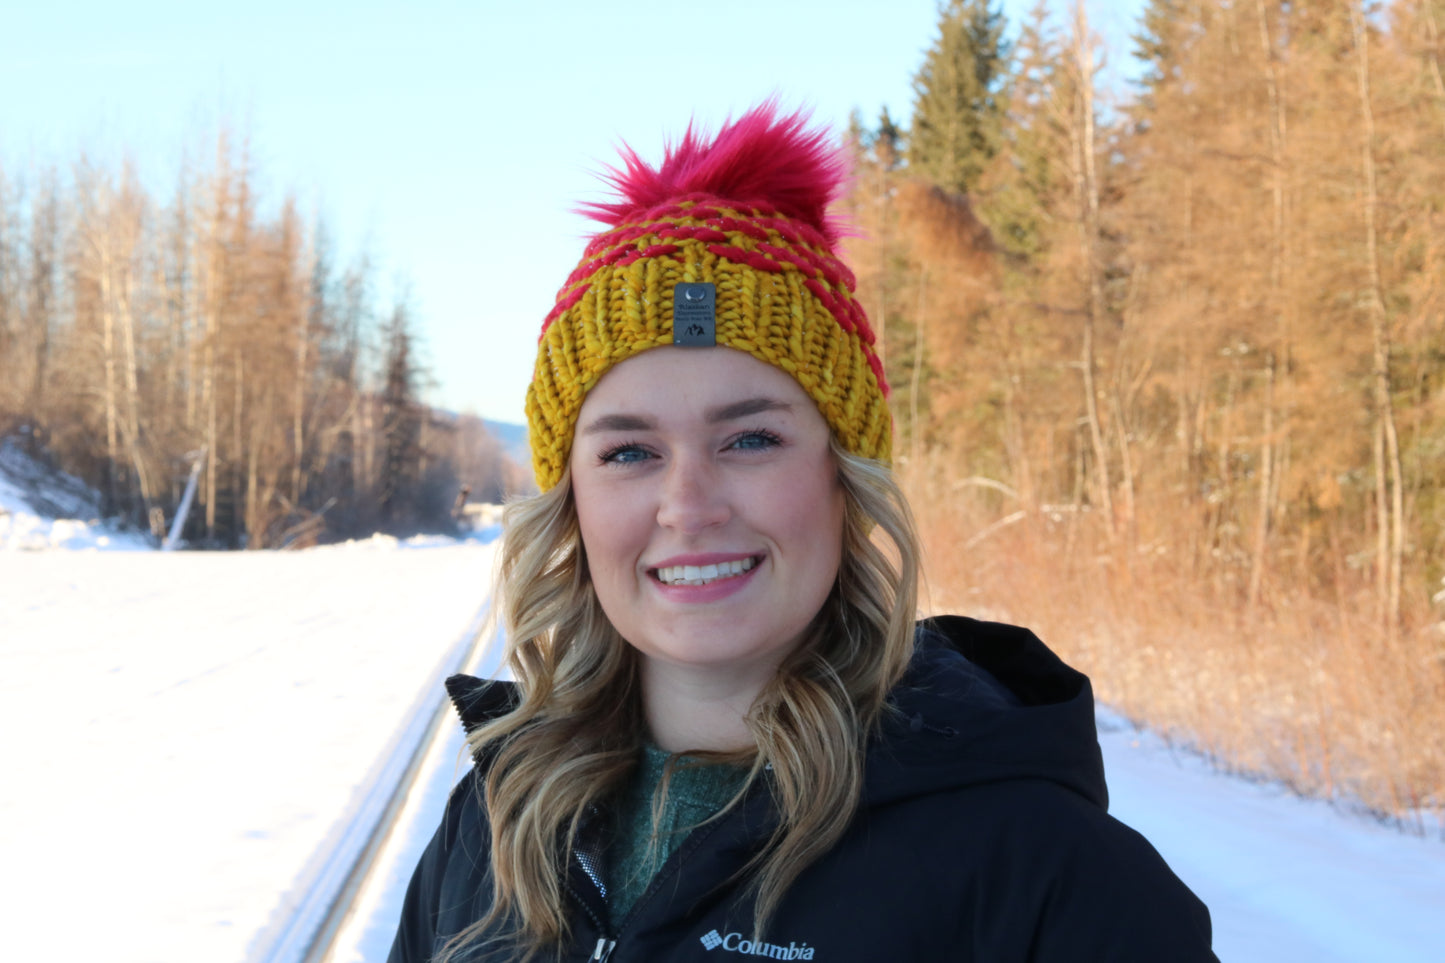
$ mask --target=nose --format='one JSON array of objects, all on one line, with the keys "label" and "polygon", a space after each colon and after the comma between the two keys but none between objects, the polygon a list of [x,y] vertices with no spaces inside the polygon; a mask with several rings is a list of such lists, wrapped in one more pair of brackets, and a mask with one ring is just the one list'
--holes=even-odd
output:
[{"label": "nose", "polygon": [[732,515],[727,495],[712,466],[705,459],[684,455],[675,458],[668,467],[660,490],[657,520],[661,526],[677,530],[690,535],[727,522]]}]

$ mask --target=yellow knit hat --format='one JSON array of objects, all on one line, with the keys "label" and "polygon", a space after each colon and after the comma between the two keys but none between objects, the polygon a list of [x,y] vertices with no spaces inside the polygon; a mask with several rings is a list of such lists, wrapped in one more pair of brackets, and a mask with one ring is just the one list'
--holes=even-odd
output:
[{"label": "yellow knit hat", "polygon": [[[691,129],[654,170],[623,146],[624,169],[612,169],[607,177],[622,198],[617,203],[588,205],[583,211],[611,227],[591,240],[581,262],[565,282],[545,322],[526,406],[535,476],[542,492],[559,482],[569,457],[577,418],[586,394],[610,367],[654,346],[675,344],[715,344],[741,350],[790,374],[812,398],[846,451],[887,462],[893,437],[886,382],[867,319],[854,294],[856,280],[835,251],[842,229],[826,212],[846,180],[846,159],[824,130],[807,131],[805,114],[778,117],[771,101],[728,123],[711,143],[703,143]],[[684,323],[674,332],[675,312],[683,314]]]}]

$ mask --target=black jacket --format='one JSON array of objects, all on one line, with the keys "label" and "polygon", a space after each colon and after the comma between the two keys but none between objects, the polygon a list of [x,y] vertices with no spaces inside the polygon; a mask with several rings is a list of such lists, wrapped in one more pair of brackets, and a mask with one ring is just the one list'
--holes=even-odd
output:
[{"label": "black jacket", "polygon": [[[890,699],[896,707],[868,755],[863,806],[844,838],[793,882],[759,946],[748,940],[751,916],[736,884],[727,884],[771,826],[770,796],[761,784],[729,815],[694,831],[675,852],[618,931],[610,932],[603,894],[587,870],[587,858],[576,859],[569,879],[575,939],[566,960],[727,962],[750,956],[827,963],[922,961],[1081,963],[1085,961],[1212,961],[1209,913],[1142,836],[1110,817],[1090,685],[1024,628],[944,616],[920,630],[916,659]],[[490,895],[487,868],[488,835],[473,774],[457,789],[410,885],[389,963],[424,963],[454,934],[485,913]],[[456,676],[447,685],[468,727],[509,708],[510,686]],[[503,949],[462,956],[468,962],[514,959]]]}]

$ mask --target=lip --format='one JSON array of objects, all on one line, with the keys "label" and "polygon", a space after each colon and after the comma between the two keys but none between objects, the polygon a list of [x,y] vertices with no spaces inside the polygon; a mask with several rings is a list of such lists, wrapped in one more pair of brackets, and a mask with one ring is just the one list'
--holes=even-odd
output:
[{"label": "lip", "polygon": [[[763,568],[767,560],[766,554],[748,553],[701,553],[674,556],[648,568],[647,582],[665,601],[682,604],[702,604],[720,601],[743,591],[754,579]],[[753,557],[759,561],[752,568],[738,575],[699,585],[674,585],[661,583],[655,577],[656,569],[678,565],[704,565],[739,560]]]}]

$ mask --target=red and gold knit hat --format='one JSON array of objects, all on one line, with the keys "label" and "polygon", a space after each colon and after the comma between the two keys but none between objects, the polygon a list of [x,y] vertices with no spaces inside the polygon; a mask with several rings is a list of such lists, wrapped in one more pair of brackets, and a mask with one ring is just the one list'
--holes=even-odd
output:
[{"label": "red and gold knit hat", "polygon": [[691,129],[654,170],[624,145],[622,166],[606,176],[620,197],[616,203],[587,205],[582,212],[609,226],[589,242],[582,260],[564,284],[544,324],[526,406],[535,474],[540,490],[549,490],[563,477],[583,399],[610,367],[652,347],[675,344],[731,347],[788,372],[813,399],[844,449],[861,456],[888,461],[893,431],[886,399],[888,389],[867,318],[855,296],[856,280],[837,252],[842,226],[826,212],[846,181],[847,159],[825,129],[806,130],[806,114],[779,115],[770,101],[725,126],[709,144]]}]

